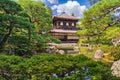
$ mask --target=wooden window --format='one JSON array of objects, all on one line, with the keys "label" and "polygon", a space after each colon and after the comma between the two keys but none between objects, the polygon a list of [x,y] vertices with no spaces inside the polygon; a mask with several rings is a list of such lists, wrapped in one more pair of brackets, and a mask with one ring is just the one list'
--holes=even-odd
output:
[{"label": "wooden window", "polygon": [[72,23],[72,27],[73,26],[76,24]]},{"label": "wooden window", "polygon": [[63,22],[61,22],[60,25],[63,26]]},{"label": "wooden window", "polygon": [[67,21],[66,26],[69,26],[69,23]]}]

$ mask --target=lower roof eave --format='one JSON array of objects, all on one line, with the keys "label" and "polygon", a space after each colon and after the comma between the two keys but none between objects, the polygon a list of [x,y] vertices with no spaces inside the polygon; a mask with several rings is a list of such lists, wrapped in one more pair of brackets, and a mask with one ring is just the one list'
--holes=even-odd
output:
[{"label": "lower roof eave", "polygon": [[76,33],[78,31],[76,30],[67,30],[57,29],[53,29],[51,30],[50,31],[50,32],[63,33]]}]

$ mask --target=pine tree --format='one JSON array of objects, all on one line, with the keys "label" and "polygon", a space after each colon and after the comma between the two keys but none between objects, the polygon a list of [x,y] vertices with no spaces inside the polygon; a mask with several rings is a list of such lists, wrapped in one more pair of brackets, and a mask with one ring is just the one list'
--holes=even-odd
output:
[{"label": "pine tree", "polygon": [[99,1],[101,0],[88,0],[91,6],[92,5],[93,5]]}]

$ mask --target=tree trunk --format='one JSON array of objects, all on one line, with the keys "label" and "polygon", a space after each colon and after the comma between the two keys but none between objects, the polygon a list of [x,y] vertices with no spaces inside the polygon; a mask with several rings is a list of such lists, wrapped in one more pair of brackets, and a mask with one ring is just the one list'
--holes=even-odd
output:
[{"label": "tree trunk", "polygon": [[4,35],[0,43],[0,52],[1,52],[3,47],[7,41],[13,29],[12,22],[8,29],[8,33]]},{"label": "tree trunk", "polygon": [[28,29],[28,37],[30,41],[31,39],[31,32],[29,27]]}]

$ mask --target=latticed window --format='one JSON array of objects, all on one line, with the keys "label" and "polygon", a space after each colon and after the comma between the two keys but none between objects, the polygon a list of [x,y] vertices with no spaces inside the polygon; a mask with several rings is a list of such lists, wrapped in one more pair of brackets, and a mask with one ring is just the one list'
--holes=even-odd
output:
[{"label": "latticed window", "polygon": [[67,21],[66,26],[69,26],[69,23]]},{"label": "latticed window", "polygon": [[63,26],[63,22],[61,22],[60,25]]},{"label": "latticed window", "polygon": [[72,27],[73,26],[76,24],[72,23]]}]

